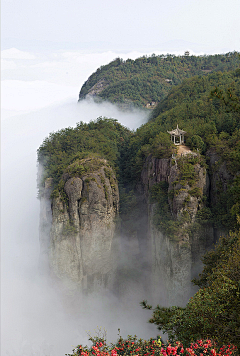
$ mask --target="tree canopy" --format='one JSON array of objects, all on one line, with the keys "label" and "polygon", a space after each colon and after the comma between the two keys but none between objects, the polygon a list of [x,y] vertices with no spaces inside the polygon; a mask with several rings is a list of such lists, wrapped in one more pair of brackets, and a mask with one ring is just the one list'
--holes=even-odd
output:
[{"label": "tree canopy", "polygon": [[[44,177],[53,177],[55,185],[59,182],[63,173],[67,166],[77,159],[82,159],[91,153],[107,159],[116,171],[119,183],[130,192],[139,181],[142,168],[146,158],[150,154],[158,158],[170,158],[174,151],[174,147],[167,132],[178,125],[187,132],[186,143],[192,150],[198,150],[205,160],[210,174],[215,173],[210,169],[208,152],[212,150],[219,156],[218,165],[226,164],[226,168],[230,175],[226,190],[219,189],[217,203],[207,206],[208,214],[217,226],[224,226],[227,230],[236,227],[236,217],[240,212],[240,127],[239,112],[240,82],[239,69],[232,71],[222,72],[218,71],[199,75],[186,79],[180,84],[173,87],[165,99],[161,100],[152,113],[149,121],[134,132],[127,129],[113,119],[101,118],[88,124],[78,123],[76,128],[67,128],[51,134],[44,141],[38,151],[38,159],[44,168]],[[224,59],[223,63],[230,61],[235,58],[235,54],[229,54],[219,58]],[[121,66],[122,61],[117,61],[113,64],[109,64],[109,68]],[[163,59],[170,61],[171,57],[163,58],[152,57],[158,61]],[[147,63],[148,58],[136,63]]]},{"label": "tree canopy", "polygon": [[171,90],[173,86],[180,84],[184,79],[192,77],[196,75],[203,76],[211,72],[227,71],[237,69],[239,64],[237,52],[231,52],[226,54],[195,56],[177,56],[170,54],[157,56],[153,54],[152,56],[144,56],[135,60],[128,59],[125,61],[118,58],[108,64],[97,69],[88,79],[83,85],[80,91],[79,99],[85,98],[88,93],[94,88],[99,98],[112,102],[122,104],[133,105],[141,107],[154,108],[156,104],[166,97]]}]

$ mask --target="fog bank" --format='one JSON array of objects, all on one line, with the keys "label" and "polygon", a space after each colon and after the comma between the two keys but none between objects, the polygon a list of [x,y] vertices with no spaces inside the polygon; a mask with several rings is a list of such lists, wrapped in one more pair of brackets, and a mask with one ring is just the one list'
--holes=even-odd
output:
[{"label": "fog bank", "polygon": [[87,122],[101,116],[111,117],[117,119],[125,126],[134,129],[146,121],[147,114],[137,109],[132,112],[122,112],[110,103],[97,104],[91,101],[84,101],[80,103],[70,100],[59,106],[53,106],[28,114],[7,118],[2,123],[2,169],[1,190],[2,194],[1,205],[2,214],[1,233],[1,258],[2,262],[1,271],[2,290],[1,309],[2,320],[1,343],[1,355],[42,356],[56,355],[60,356],[71,351],[73,347],[80,343],[87,343],[88,336],[86,332],[90,330],[92,335],[98,326],[106,329],[108,340],[113,342],[117,337],[119,327],[123,336],[134,334],[145,338],[156,335],[155,327],[151,326],[147,323],[149,314],[141,309],[138,303],[141,299],[133,302],[129,299],[122,304],[113,296],[80,298],[74,307],[70,307],[71,303],[66,303],[66,296],[62,296],[52,287],[52,283],[39,268],[39,202],[37,198],[36,178],[37,174],[37,158],[36,151],[43,140],[51,132],[70,126],[75,127],[76,122],[82,121]]}]

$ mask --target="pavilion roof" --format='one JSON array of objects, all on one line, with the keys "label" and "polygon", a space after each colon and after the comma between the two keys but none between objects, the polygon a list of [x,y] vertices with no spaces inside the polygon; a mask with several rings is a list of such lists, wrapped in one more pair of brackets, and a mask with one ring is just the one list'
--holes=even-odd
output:
[{"label": "pavilion roof", "polygon": [[178,124],[177,127],[177,128],[171,131],[167,131],[169,134],[179,136],[182,134],[186,134],[186,131],[182,130],[178,128]]}]

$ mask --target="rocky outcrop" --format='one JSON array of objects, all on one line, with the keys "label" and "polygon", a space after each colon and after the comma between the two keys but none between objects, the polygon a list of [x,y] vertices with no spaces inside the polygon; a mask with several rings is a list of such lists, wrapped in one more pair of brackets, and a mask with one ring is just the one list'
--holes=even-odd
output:
[{"label": "rocky outcrop", "polygon": [[[107,287],[111,283],[112,269],[112,246],[116,228],[116,223],[119,205],[119,197],[118,188],[114,172],[108,165],[106,160],[90,158],[75,162],[69,166],[61,181],[61,189],[52,192],[51,210],[49,209],[49,178],[45,183],[45,189],[41,198],[42,203],[41,216],[46,216],[48,227],[50,226],[50,234],[46,229],[41,231],[40,238],[43,245],[47,246],[50,269],[52,273],[64,282],[68,288],[73,289],[79,288],[87,291],[96,290]],[[46,200],[48,204],[42,204]]]},{"label": "rocky outcrop", "polygon": [[[213,227],[211,219],[206,218],[210,210],[206,202],[211,206],[218,203],[218,190],[227,190],[227,186],[232,177],[227,171],[226,166],[214,152],[208,152],[210,172],[209,176],[199,156],[192,154],[161,159],[150,156],[146,159],[141,175],[141,181],[136,192],[131,191],[128,209],[121,214],[121,227],[117,229],[119,205],[119,197],[117,181],[112,169],[105,160],[94,157],[76,161],[69,166],[63,175],[57,189],[53,189],[53,179],[48,177],[45,181],[45,187],[41,193],[41,212],[40,237],[43,263],[48,264],[51,273],[65,283],[68,289],[78,289],[88,292],[111,288],[119,296],[124,297],[135,290],[145,298],[145,290],[151,291],[153,302],[168,305],[184,305],[194,292],[191,281],[201,270],[201,257],[219,237],[220,231]],[[152,193],[157,187],[155,198]]]},{"label": "rocky outcrop", "polygon": [[[44,187],[41,191],[40,202],[40,224],[39,228],[40,250],[40,266],[42,270],[49,272],[49,258],[50,240],[50,236],[52,220],[51,196],[52,190],[52,178],[47,178],[44,183]],[[42,171],[42,167],[40,166],[38,170],[39,180],[43,172]]]},{"label": "rocky outcrop", "polygon": [[102,91],[108,87],[108,83],[104,80],[106,79],[102,79],[100,80],[88,90],[87,94],[79,94],[79,100],[83,99],[87,97],[95,97],[101,93]]},{"label": "rocky outcrop", "polygon": [[[152,292],[155,303],[161,303],[167,305],[184,305],[192,293],[191,280],[199,270],[200,259],[201,255],[205,252],[207,247],[213,243],[213,228],[209,224],[207,228],[196,223],[196,217],[198,212],[203,206],[203,196],[208,194],[209,183],[205,168],[198,163],[191,166],[195,177],[193,186],[190,186],[188,180],[183,181],[183,175],[181,172],[179,159],[185,159],[187,164],[188,158],[164,159],[159,159],[149,156],[145,163],[141,176],[145,198],[148,205],[148,232],[150,240],[152,255],[151,261],[152,269],[151,275],[152,281]],[[159,208],[156,200],[150,198],[151,188],[155,185],[162,182],[166,182],[168,188],[166,193],[162,192],[162,194],[167,194],[166,200],[171,214],[171,219],[164,224],[160,217],[160,223],[156,225],[156,214]]]},{"label": "rocky outcrop", "polygon": [[141,181],[143,185],[144,193],[148,199],[150,189],[153,185],[162,181],[164,181],[168,182],[171,166],[171,160],[169,159],[160,159],[156,158],[151,155],[149,156],[148,156],[145,162],[143,169],[141,173]]}]

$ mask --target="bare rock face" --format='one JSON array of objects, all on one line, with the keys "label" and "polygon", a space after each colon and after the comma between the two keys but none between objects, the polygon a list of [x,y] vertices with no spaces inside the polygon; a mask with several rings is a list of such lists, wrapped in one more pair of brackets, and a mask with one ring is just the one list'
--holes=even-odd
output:
[{"label": "bare rock face", "polygon": [[[208,195],[209,184],[206,169],[198,163],[193,165],[194,186],[190,186],[187,181],[183,183],[181,170],[178,165],[178,159],[174,160],[170,159],[159,159],[149,156],[146,161],[141,175],[144,193],[148,207],[148,217],[149,233],[152,255],[152,259],[151,263],[152,267],[152,290],[154,302],[169,305],[184,305],[187,301],[192,293],[191,281],[200,268],[200,258],[205,252],[207,247],[213,243],[213,228],[209,225],[205,228],[195,224],[198,211],[203,207],[203,196]],[[166,182],[168,187],[166,197],[172,218],[172,220],[168,222],[169,226],[161,227],[161,223],[156,227],[156,212],[158,208],[158,203],[149,199],[151,188],[156,184],[162,182]],[[174,228],[174,234],[172,232],[171,223]]]},{"label": "bare rock face", "polygon": [[164,181],[168,182],[171,166],[171,160],[169,159],[159,159],[154,157],[150,155],[147,158],[142,171],[141,174],[141,179],[143,186],[145,195],[148,197],[149,191],[153,185],[162,181]]},{"label": "bare rock face", "polygon": [[51,198],[50,198],[52,191],[52,178],[47,178],[45,181],[44,188],[41,195],[40,202],[40,224],[39,228],[40,248],[40,264],[41,268],[49,272],[48,269],[49,256],[50,240],[50,234],[52,221]]},{"label": "bare rock face", "polygon": [[100,79],[96,84],[91,87],[86,95],[80,94],[79,95],[79,100],[80,100],[86,97],[86,98],[95,97],[100,94],[103,90],[107,88],[109,84],[107,83],[105,79]]},{"label": "bare rock face", "polygon": [[99,81],[89,90],[88,95],[91,96],[95,96],[101,93],[108,85],[104,79]]},{"label": "bare rock face", "polygon": [[108,165],[106,160],[88,158],[80,161],[76,162],[68,168],[62,179],[62,191],[56,193],[52,199],[51,210],[51,230],[49,238],[49,254],[50,268],[57,277],[64,281],[68,288],[76,289],[77,288],[88,291],[105,288],[110,284],[112,269],[112,245],[116,227],[116,218],[118,214],[119,202],[119,196],[117,182],[113,171]]},{"label": "bare rock face", "polygon": [[155,227],[153,222],[154,206],[151,206],[150,215],[149,233],[151,237],[152,253],[152,292],[154,303],[168,306],[177,305],[181,306],[185,305],[191,293],[191,282],[192,276],[191,272],[192,268],[192,258],[190,246],[188,242],[177,242],[172,240],[165,234]]}]

